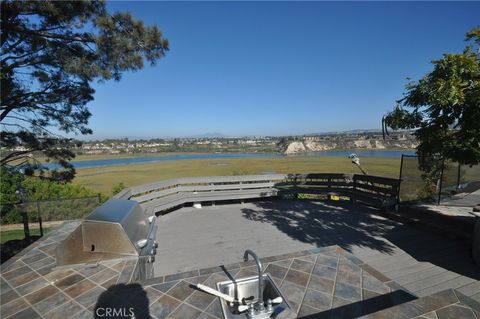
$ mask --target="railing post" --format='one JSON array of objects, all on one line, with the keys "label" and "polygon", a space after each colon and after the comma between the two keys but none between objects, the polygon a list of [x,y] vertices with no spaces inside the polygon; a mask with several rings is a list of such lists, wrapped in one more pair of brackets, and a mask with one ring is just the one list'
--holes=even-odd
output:
[{"label": "railing post", "polygon": [[28,220],[28,215],[26,210],[26,206],[25,202],[22,202],[21,206],[23,225],[24,225],[24,229],[25,239],[28,241],[26,242],[30,242],[30,234]]},{"label": "railing post", "polygon": [[440,205],[441,197],[441,193],[443,185],[443,176],[445,164],[445,159],[443,159],[442,162],[441,172],[440,179],[439,187],[438,192],[438,196],[437,205]]},{"label": "railing post", "polygon": [[353,179],[352,188],[353,186],[352,190],[351,201],[353,204],[356,202],[356,174],[353,174],[352,179]]},{"label": "railing post", "polygon": [[26,204],[28,193],[26,189],[21,186],[20,186],[16,192],[19,196],[21,200],[21,207],[20,207],[24,229],[25,238],[29,243],[30,241],[30,234],[28,222],[28,216],[26,208]]},{"label": "railing post", "polygon": [[99,193],[97,194],[98,202],[99,203],[101,203],[101,194]]},{"label": "railing post", "polygon": [[40,236],[44,237],[43,236],[43,232],[42,219],[40,210],[40,206],[39,201],[36,202],[37,210],[37,216],[39,224],[40,234]]},{"label": "railing post", "polygon": [[459,162],[458,164],[457,180],[457,185],[456,189],[459,189],[460,185],[460,180],[461,170],[461,166]]},{"label": "railing post", "polygon": [[397,193],[397,200],[399,204],[400,202],[400,191],[402,179],[403,169],[404,154],[401,154],[401,162],[399,174],[399,178],[398,179],[399,181]]}]

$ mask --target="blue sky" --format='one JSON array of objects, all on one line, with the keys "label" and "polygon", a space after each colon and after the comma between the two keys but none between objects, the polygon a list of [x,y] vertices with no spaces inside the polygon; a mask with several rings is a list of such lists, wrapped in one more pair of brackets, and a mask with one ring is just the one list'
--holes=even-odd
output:
[{"label": "blue sky", "polygon": [[407,76],[417,80],[431,69],[430,61],[441,57],[443,53],[459,53],[465,45],[464,34],[479,23],[480,3],[416,2],[164,2],[136,2],[125,1],[108,3],[109,11],[128,11],[148,24],[157,24],[170,42],[171,51],[154,67],[147,66],[137,73],[125,73],[121,81],[95,84],[95,100],[88,105],[93,115],[89,124],[95,133],[85,138],[132,137],[164,137],[196,135],[215,132],[227,135],[285,135],[347,130],[380,128],[382,115],[389,111],[403,94]]}]

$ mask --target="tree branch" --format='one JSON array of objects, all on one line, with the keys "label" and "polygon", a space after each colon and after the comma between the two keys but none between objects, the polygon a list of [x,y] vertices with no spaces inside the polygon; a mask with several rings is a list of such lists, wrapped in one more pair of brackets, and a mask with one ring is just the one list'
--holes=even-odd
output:
[{"label": "tree branch", "polygon": [[17,159],[17,157],[22,157],[27,154],[31,153],[35,151],[39,151],[41,149],[30,149],[32,150],[20,151],[14,151],[10,153],[6,156],[1,158],[0,160],[0,164],[3,165],[7,164],[8,163]]},{"label": "tree branch", "polygon": [[86,38],[81,38],[83,37],[77,35],[75,36],[69,36],[62,34],[53,33],[36,30],[31,30],[23,28],[17,25],[15,25],[11,27],[6,27],[6,29],[10,29],[11,31],[15,31],[20,33],[32,35],[40,37],[55,39],[59,39],[64,40],[81,42],[86,43],[93,43],[94,41],[92,37]]}]

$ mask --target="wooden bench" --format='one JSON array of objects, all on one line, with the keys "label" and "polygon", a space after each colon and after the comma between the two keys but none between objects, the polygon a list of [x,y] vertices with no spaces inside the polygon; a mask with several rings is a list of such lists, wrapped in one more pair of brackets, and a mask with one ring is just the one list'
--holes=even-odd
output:
[{"label": "wooden bench", "polygon": [[277,196],[278,191],[275,187],[276,184],[284,179],[286,175],[255,175],[251,176],[225,176],[184,178],[176,179],[134,187],[130,199],[140,202],[148,214],[158,214],[186,204],[206,202],[215,202],[233,200],[242,200]]},{"label": "wooden bench", "polygon": [[351,201],[383,208],[397,205],[398,199],[398,193],[399,181],[395,179],[366,175],[334,173],[317,173],[313,174],[286,174],[264,175],[198,177],[173,179],[134,187],[124,190],[116,196],[137,201],[142,205],[149,215],[162,213],[186,204],[206,202],[214,202],[234,200],[242,201],[248,199],[276,197],[297,197],[301,194],[308,195],[324,195],[331,199],[335,196],[347,196]]},{"label": "wooden bench", "polygon": [[395,207],[398,203],[398,191],[400,182],[396,179],[368,175],[350,174],[331,174],[333,173],[323,174],[299,174],[294,176],[290,176],[280,189],[280,194],[285,197],[300,195],[325,195],[331,198],[334,196],[344,196],[349,198],[353,203],[357,202],[378,208]]},{"label": "wooden bench", "polygon": [[398,200],[398,194],[400,183],[399,179],[395,179],[377,176],[367,175],[360,175],[356,174],[354,177],[354,189],[352,198],[352,202],[360,202],[372,206],[380,208],[386,208],[393,207],[397,210]]}]

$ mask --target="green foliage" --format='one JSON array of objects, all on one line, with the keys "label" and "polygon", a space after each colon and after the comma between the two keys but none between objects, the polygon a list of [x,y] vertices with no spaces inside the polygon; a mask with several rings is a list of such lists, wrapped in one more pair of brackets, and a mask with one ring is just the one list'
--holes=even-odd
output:
[{"label": "green foliage", "polygon": [[418,81],[408,83],[406,87],[407,91],[394,110],[385,117],[386,124],[394,129],[415,129],[415,135],[419,142],[417,152],[420,156],[420,168],[431,178],[438,175],[445,159],[462,164],[471,165],[480,164],[480,28],[475,28],[467,34],[467,40],[473,42],[465,48],[461,54],[444,54],[442,59],[432,61],[434,69]]},{"label": "green foliage", "polygon": [[112,194],[115,195],[122,191],[122,190],[126,188],[126,187],[123,182],[121,182],[117,184],[112,188]]},{"label": "green foliage", "polygon": [[250,172],[246,169],[242,169],[236,170],[236,169],[231,172],[231,175],[235,176],[239,176],[248,175],[249,173]]},{"label": "green foliage", "polygon": [[[0,234],[0,243],[3,244],[9,241],[14,240],[21,240],[25,238],[25,234],[23,228],[22,229],[12,230],[1,231]],[[40,236],[40,230],[37,228],[34,228],[30,229],[30,236]],[[49,232],[52,228],[43,228],[43,231],[44,235]]]},{"label": "green foliage", "polygon": [[69,184],[54,182],[47,180],[31,177],[26,177],[22,185],[27,191],[29,195],[28,198],[29,201],[33,201],[55,199],[62,199],[95,196],[96,194],[95,192],[82,186],[74,184]]},{"label": "green foliage", "polygon": [[25,179],[25,177],[21,174],[16,174],[10,171],[4,167],[0,167],[0,173],[1,171],[0,180],[1,180],[0,187],[0,201],[2,206],[8,203],[15,203],[20,201],[20,197],[16,192]]},{"label": "green foliage", "polygon": [[[89,134],[93,131],[87,127],[91,114],[86,105],[93,100],[94,89],[90,86],[93,81],[120,80],[123,71],[135,71],[143,68],[145,60],[153,65],[169,48],[168,43],[156,26],[145,26],[141,20],[137,20],[128,13],[117,12],[109,15],[104,1],[19,1],[7,0],[1,2],[1,67],[0,146],[9,152],[3,152],[0,162],[2,166],[10,165],[23,166],[26,175],[38,174],[54,180],[69,181],[74,177],[75,170],[69,162],[74,156],[71,148],[75,142],[71,139],[61,137],[56,132],[80,134]],[[35,152],[61,165],[61,169],[47,173],[31,155]]]},{"label": "green foliage", "polygon": [[[59,220],[80,218],[89,212],[98,205],[98,198],[95,192],[83,186],[74,184],[67,184],[34,177],[26,177],[22,174],[1,167],[1,180],[0,215],[2,224],[21,223],[22,221],[21,211],[23,210],[28,212],[30,222],[37,220],[38,209],[42,212],[42,216],[43,220]],[[24,205],[20,204],[21,199],[16,192],[20,187],[25,188],[27,195],[26,199],[29,203]],[[36,201],[41,201],[37,205]]]},{"label": "green foliage", "polygon": [[17,204],[2,206],[2,216],[0,224],[17,224],[23,222],[22,212],[26,212],[29,223],[34,223],[38,222],[38,217],[41,216],[43,222],[71,220],[83,218],[93,211],[97,207],[100,205],[98,196],[89,196],[91,197],[74,198],[70,198],[46,201],[35,201],[22,204]]},{"label": "green foliage", "polygon": [[279,141],[276,144],[276,146],[281,150],[279,151],[284,152],[287,148],[289,144],[289,140],[287,138],[283,137],[281,137]]}]

